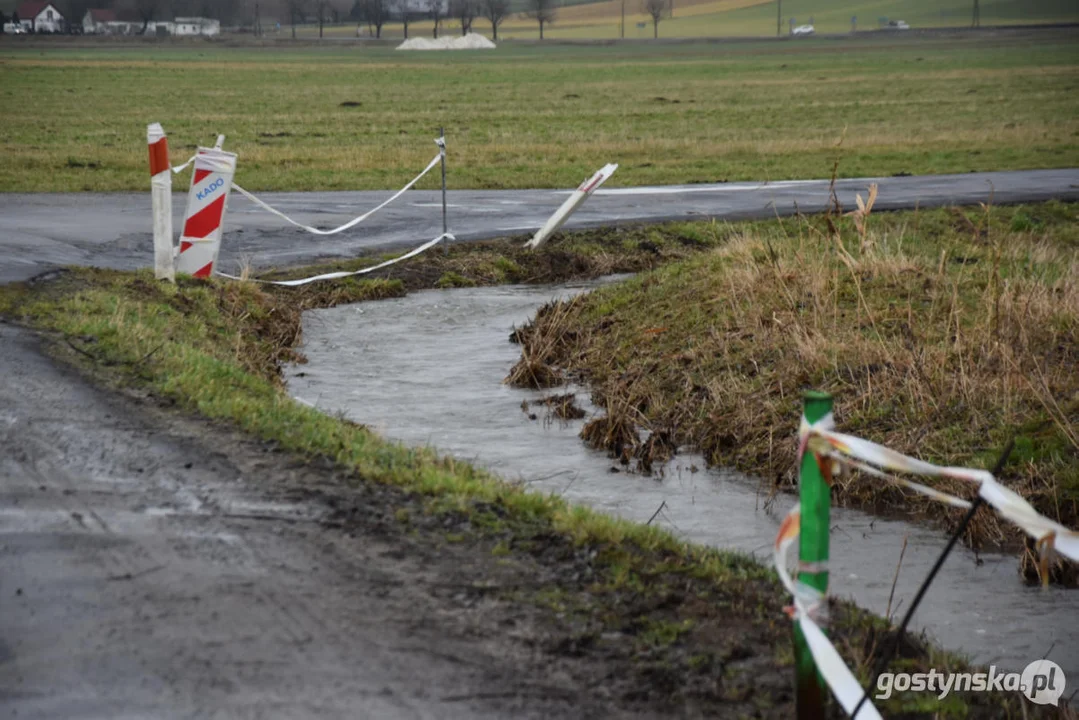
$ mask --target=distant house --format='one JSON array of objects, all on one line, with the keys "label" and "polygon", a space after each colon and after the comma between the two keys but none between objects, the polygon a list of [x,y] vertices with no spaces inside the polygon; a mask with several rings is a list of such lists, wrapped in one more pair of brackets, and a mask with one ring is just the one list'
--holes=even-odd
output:
[{"label": "distant house", "polygon": [[48,33],[63,32],[65,28],[65,21],[63,16],[52,2],[21,2],[15,12],[21,24],[27,31],[37,33]]},{"label": "distant house", "polygon": [[174,21],[168,24],[168,30],[170,34],[178,36],[215,36],[220,34],[221,29],[220,21],[216,19],[211,19],[200,17],[176,17]]},{"label": "distant house", "polygon": [[89,9],[83,18],[83,30],[85,34],[105,34],[111,32],[111,28],[117,23],[118,19],[115,11],[111,9]]},{"label": "distant house", "polygon": [[109,9],[90,9],[83,18],[83,29],[86,34],[133,35],[143,34],[153,36],[171,35],[182,36],[215,36],[221,34],[220,20],[198,17],[178,17],[171,21],[144,21],[132,12],[123,10],[119,12]]}]

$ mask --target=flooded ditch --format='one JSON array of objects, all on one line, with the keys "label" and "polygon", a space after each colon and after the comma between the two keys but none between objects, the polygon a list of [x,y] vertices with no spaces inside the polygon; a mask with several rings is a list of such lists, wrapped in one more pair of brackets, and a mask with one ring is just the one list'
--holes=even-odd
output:
[{"label": "flooded ditch", "polygon": [[[524,324],[545,301],[586,290],[588,284],[549,287],[510,286],[417,292],[401,298],[308,312],[304,318],[306,364],[285,370],[292,395],[328,413],[340,413],[405,444],[426,445],[489,469],[514,482],[632,520],[660,522],[685,540],[748,552],[770,563],[770,545],[793,498],[783,497],[768,511],[754,479],[721,469],[706,469],[701,458],[682,454],[649,476],[629,473],[604,453],[588,449],[577,435],[593,411],[586,392],[574,387],[586,418],[564,420],[532,402],[567,390],[531,391],[510,388],[501,382],[519,356],[519,347],[508,340],[512,327]],[[979,554],[964,549],[953,553],[917,613],[914,624],[947,648],[964,652],[978,662],[1018,670],[1047,653],[1071,677],[1079,677],[1079,591],[1027,587],[1019,582],[1015,555]],[[831,544],[832,592],[879,614],[885,614],[904,536],[908,543],[892,602],[892,614],[903,612],[947,539],[940,531],[847,509],[833,509]]]}]

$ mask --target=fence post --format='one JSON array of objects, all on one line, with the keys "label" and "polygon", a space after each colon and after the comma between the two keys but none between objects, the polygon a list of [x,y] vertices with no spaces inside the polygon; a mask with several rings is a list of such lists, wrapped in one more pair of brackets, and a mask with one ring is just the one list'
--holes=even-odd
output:
[{"label": "fence post", "polygon": [[[827,592],[828,578],[827,563],[829,558],[830,488],[823,477],[813,454],[807,451],[801,461],[799,472],[799,486],[801,513],[801,522],[799,542],[799,580],[823,593]],[[799,625],[794,624],[794,644],[797,718],[803,720],[824,717],[827,689],[813,659]],[[832,396],[824,392],[810,391],[804,395],[804,417],[811,425],[831,413],[833,405]]]},{"label": "fence post", "polygon": [[154,252],[155,260],[155,278],[175,282],[172,217],[172,174],[170,165],[167,138],[162,127],[158,122],[148,125],[147,133],[151,173]]}]

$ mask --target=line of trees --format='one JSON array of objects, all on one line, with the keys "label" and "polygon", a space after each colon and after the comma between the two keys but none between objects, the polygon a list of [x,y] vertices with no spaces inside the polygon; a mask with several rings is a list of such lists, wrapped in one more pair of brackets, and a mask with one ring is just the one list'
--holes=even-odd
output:
[{"label": "line of trees", "polygon": [[[462,35],[472,32],[477,18],[484,18],[490,24],[494,41],[498,39],[498,29],[509,14],[511,0],[354,0],[348,19],[361,24],[367,24],[374,36],[379,39],[383,28],[389,21],[402,23],[404,37],[409,38],[409,24],[420,20],[429,19],[433,21],[433,36],[437,38],[444,21],[450,18],[459,21]],[[539,1],[553,5],[554,0],[529,0],[533,2]],[[305,0],[289,0],[289,2],[302,4]]]},{"label": "line of trees", "polygon": [[[254,25],[269,16],[291,27],[292,36],[296,37],[296,26],[316,21],[322,38],[326,25],[348,20],[367,25],[375,37],[381,37],[383,27],[389,22],[401,22],[407,39],[410,24],[420,20],[434,20],[434,37],[438,37],[445,21],[451,18],[459,22],[462,36],[476,30],[475,24],[480,18],[490,27],[493,40],[498,40],[500,27],[510,14],[510,0],[57,0],[56,5],[71,24],[79,23],[90,8],[114,9],[142,22],[144,31],[152,22],[182,16],[197,16],[217,19],[224,25]],[[526,0],[525,15],[538,22],[541,40],[547,27],[555,21],[559,0]],[[665,0],[645,0],[649,2],[661,2]]]}]

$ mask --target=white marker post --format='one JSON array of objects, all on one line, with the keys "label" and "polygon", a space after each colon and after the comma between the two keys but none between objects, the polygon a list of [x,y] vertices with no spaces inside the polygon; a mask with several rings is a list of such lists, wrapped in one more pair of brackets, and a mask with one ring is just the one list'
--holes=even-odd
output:
[{"label": "white marker post", "polygon": [[148,124],[147,135],[150,163],[152,199],[155,277],[160,280],[175,281],[172,218],[172,182],[167,137],[160,123]]},{"label": "white marker post", "polygon": [[555,232],[564,224],[571,214],[577,210],[583,202],[617,170],[618,164],[607,164],[579,186],[536,233],[526,246],[531,249],[537,249]]}]

